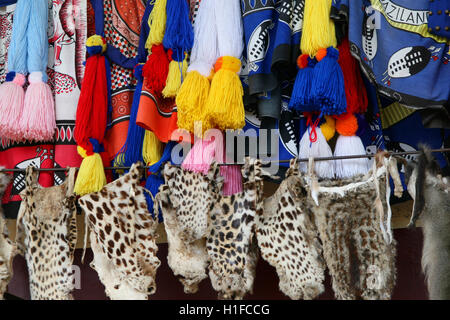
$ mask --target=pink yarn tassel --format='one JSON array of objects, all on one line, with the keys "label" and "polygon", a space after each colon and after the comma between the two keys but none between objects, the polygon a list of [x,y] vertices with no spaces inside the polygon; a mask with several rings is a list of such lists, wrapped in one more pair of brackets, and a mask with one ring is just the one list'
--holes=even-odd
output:
[{"label": "pink yarn tassel", "polygon": [[221,166],[221,174],[224,178],[223,195],[227,196],[235,194],[243,191],[242,178],[241,170],[240,166],[236,165],[230,165],[226,166]]},{"label": "pink yarn tassel", "polygon": [[23,112],[19,125],[20,130],[24,138],[31,141],[49,141],[53,140],[56,127],[55,116],[55,105],[53,96],[50,88],[47,83],[42,81],[42,72],[32,72],[29,77],[30,85],[26,91]]},{"label": "pink yarn tassel", "polygon": [[182,164],[182,168],[190,171],[195,172],[202,173],[206,175],[214,159],[216,145],[214,140],[205,141],[200,139],[195,142],[193,146],[184,160]]},{"label": "pink yarn tassel", "polygon": [[[211,165],[214,160],[220,163],[226,162],[225,149],[221,139],[212,139],[210,140],[197,140],[185,159],[182,164],[182,168],[194,172],[201,173],[205,175],[207,174]],[[241,192],[243,191],[241,170],[238,165],[230,165],[228,166],[221,166],[220,171],[222,177],[224,177],[223,195],[227,196]],[[224,152],[215,152],[220,150]]]},{"label": "pink yarn tassel", "polygon": [[0,87],[0,137],[12,140],[13,141],[19,141],[24,140],[18,129],[19,120],[22,114],[24,106],[24,91],[23,86],[25,83],[25,76],[17,72],[13,80],[13,81],[3,83]]}]

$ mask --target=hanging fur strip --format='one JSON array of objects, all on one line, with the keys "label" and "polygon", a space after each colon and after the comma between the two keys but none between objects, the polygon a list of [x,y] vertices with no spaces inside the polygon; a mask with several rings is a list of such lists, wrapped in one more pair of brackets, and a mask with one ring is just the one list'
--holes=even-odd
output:
[{"label": "hanging fur strip", "polygon": [[260,160],[246,158],[242,171],[244,186],[242,192],[229,196],[222,196],[219,202],[215,204],[210,214],[210,232],[207,238],[207,250],[209,258],[209,275],[213,287],[219,294],[219,299],[233,299],[240,300],[248,293],[253,291],[253,285],[258,257],[256,239],[254,238],[255,214],[262,214],[263,177],[271,176],[262,169]]},{"label": "hanging fur strip", "polygon": [[256,215],[256,233],[262,257],[276,269],[280,280],[279,285],[281,291],[292,299],[314,299],[324,291],[324,277],[325,265],[321,255],[322,250],[318,237],[318,233],[309,211],[305,209],[307,202],[307,194],[302,185],[302,178],[299,173],[297,158],[291,160],[290,167],[286,173],[286,177],[280,185],[274,195],[264,200],[264,213]]},{"label": "hanging fur strip", "polygon": [[[13,273],[12,263],[17,251],[15,243],[8,238],[7,232],[6,221],[5,221],[1,203],[0,204],[0,300],[3,300],[3,296],[7,289],[8,284],[12,277]],[[4,173],[0,173],[0,199],[2,199],[4,192],[11,181],[13,176]],[[5,168],[1,167],[0,166],[0,170]]]},{"label": "hanging fur strip", "polygon": [[148,211],[144,194],[145,189],[139,185],[142,175],[139,168],[143,164],[138,162],[131,167],[129,173],[103,187],[100,191],[81,197],[79,203],[86,216],[86,222],[90,230],[90,243],[95,257],[90,266],[96,270],[109,298],[116,300],[128,299],[145,300],[156,291],[155,274],[160,265],[160,261],[156,255],[158,249],[155,243],[157,222]]},{"label": "hanging fur strip", "polygon": [[425,274],[430,300],[450,300],[450,182],[448,177],[442,177],[439,167],[432,156],[428,148],[423,146],[419,148],[424,152],[419,156],[418,163],[409,163],[407,169],[405,177],[408,187],[408,192],[414,200],[414,203],[410,226],[414,226],[417,219],[420,217],[423,227],[422,231],[424,235],[422,257],[422,268]]},{"label": "hanging fur strip", "polygon": [[[398,174],[396,161],[392,158],[388,160],[381,152],[376,158],[372,171],[365,176],[358,176],[352,179],[343,180],[318,182],[314,173],[311,169],[307,178],[309,198],[307,206],[314,216],[323,246],[323,254],[332,279],[332,285],[337,299],[390,299],[395,282],[396,274],[395,262],[396,248],[396,242],[392,238],[390,227],[389,184],[389,174],[393,177],[395,188],[394,192],[395,196],[401,196],[403,190]],[[313,161],[310,161],[310,168],[313,168]]]},{"label": "hanging fur strip", "polygon": [[77,237],[75,197],[73,192],[75,169],[71,168],[67,179],[62,185],[48,188],[41,188],[37,186],[38,171],[29,166],[26,170],[26,187],[20,194],[23,200],[18,214],[16,240],[20,254],[24,255],[27,262],[30,282],[30,292],[32,300],[73,300],[72,293],[74,287],[74,280],[72,268]]},{"label": "hanging fur strip", "polygon": [[155,213],[161,208],[163,214],[168,243],[168,264],[183,285],[185,293],[194,293],[198,291],[198,284],[207,277],[206,271],[208,259],[205,240],[209,221],[209,213],[214,204],[218,202],[223,180],[219,173],[219,166],[214,163],[206,176],[201,173],[194,173],[166,163],[164,171],[165,184],[161,186],[155,200]]}]

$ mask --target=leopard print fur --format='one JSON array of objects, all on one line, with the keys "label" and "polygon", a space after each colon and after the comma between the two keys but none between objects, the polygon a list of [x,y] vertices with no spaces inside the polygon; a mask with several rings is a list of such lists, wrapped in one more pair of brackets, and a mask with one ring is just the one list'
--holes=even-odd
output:
[{"label": "leopard print fur", "polygon": [[387,172],[392,174],[396,183],[396,195],[401,194],[398,176],[397,166],[392,164],[383,156],[378,156],[371,172],[365,176],[358,176],[351,179],[323,181],[319,184],[313,173],[309,178],[310,188],[308,202],[307,207],[314,216],[323,246],[325,260],[330,272],[334,292],[337,299],[390,299],[395,284],[396,274],[395,260],[396,252],[396,243],[393,239],[389,244],[383,236],[384,232],[382,226],[384,217],[383,213],[388,206],[386,195],[390,191],[386,189]]},{"label": "leopard print fur", "polygon": [[[198,291],[198,284],[207,277],[206,271],[208,258],[205,244],[206,231],[205,224],[208,225],[209,212],[214,204],[218,200],[223,181],[217,164],[213,163],[207,175],[199,173],[194,174],[179,167],[168,164],[164,167],[165,184],[161,186],[157,195],[154,207],[156,213],[161,206],[168,243],[168,264],[183,285],[185,293],[194,293]],[[203,202],[197,205],[199,211],[186,211],[182,203],[193,203],[197,200]],[[195,235],[195,239],[190,241],[186,240],[186,234]],[[185,182],[182,184],[177,184],[180,180]]]},{"label": "leopard print fur", "polygon": [[321,255],[322,251],[318,236],[318,232],[314,224],[313,218],[306,209],[307,195],[306,189],[302,185],[297,159],[292,159],[285,178],[280,185],[275,194],[264,201],[264,214],[256,216],[256,233],[262,257],[270,264],[276,268],[280,280],[279,284],[280,290],[292,299],[313,299],[324,291],[324,274],[325,266]]},{"label": "leopard print fur", "polygon": [[[188,171],[176,166],[166,165],[164,172],[165,180],[170,190],[170,200],[173,207],[177,212],[176,218],[180,237],[183,241],[190,242],[200,239],[206,235],[208,226],[208,213],[211,209],[212,204],[218,200],[218,193],[221,191],[215,186],[219,169],[218,170],[217,164],[213,164],[211,169],[206,177],[201,173]],[[223,178],[221,184],[223,184]]]},{"label": "leopard print fur", "polygon": [[138,163],[133,165],[128,173],[111,183],[103,187],[100,191],[86,195],[80,198],[79,203],[85,214],[87,223],[91,232],[90,239],[94,257],[91,267],[97,271],[100,279],[104,285],[106,294],[112,299],[145,299],[156,291],[155,276],[160,263],[156,255],[158,249],[155,241],[156,235],[157,222],[148,211],[143,187],[138,184],[142,175],[139,168],[142,164]]},{"label": "leopard print fur", "polygon": [[62,185],[48,188],[40,188],[37,184],[37,178],[38,172],[29,166],[26,170],[26,187],[21,193],[22,201],[17,220],[17,228],[16,241],[20,253],[25,256],[28,267],[30,283],[30,294],[32,300],[73,300],[71,292],[74,288],[74,281],[72,269],[77,232],[76,227],[76,219],[75,196],[73,192],[73,188],[75,169],[69,169],[69,176]]},{"label": "leopard print fur", "polygon": [[[13,259],[16,253],[16,245],[8,238],[7,232],[6,221],[5,221],[1,204],[0,205],[0,300],[2,300],[3,296],[7,289],[7,286],[11,278],[13,273],[12,264]],[[0,199],[1,199],[5,190],[9,184],[12,179],[11,175],[0,172]],[[1,166],[0,169],[4,169]]]},{"label": "leopard print fur", "polygon": [[260,160],[247,158],[242,169],[243,183],[243,192],[228,196],[222,196],[219,202],[215,204],[210,214],[211,223],[210,230],[207,240],[207,250],[209,258],[209,274],[213,288],[218,291],[220,299],[242,299],[247,292],[252,292],[256,266],[258,257],[257,246],[254,238],[255,218],[256,213],[261,214],[262,210],[263,177],[268,174],[262,169]]}]

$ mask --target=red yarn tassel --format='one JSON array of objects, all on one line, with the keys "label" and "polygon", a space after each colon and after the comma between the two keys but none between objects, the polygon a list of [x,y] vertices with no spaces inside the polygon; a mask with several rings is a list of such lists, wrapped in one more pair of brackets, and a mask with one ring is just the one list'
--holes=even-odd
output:
[{"label": "red yarn tassel", "polygon": [[143,74],[146,79],[149,88],[150,88],[156,93],[161,93],[165,86],[168,74],[169,66],[170,61],[166,53],[162,44],[157,45],[152,45],[151,52],[143,68]]},{"label": "red yarn tassel", "polygon": [[76,123],[74,134],[75,139],[78,145],[92,152],[92,146],[88,138],[97,139],[99,143],[102,143],[106,131],[108,103],[105,61],[105,57],[101,55],[93,55],[87,59],[84,78],[82,83],[82,87],[77,108]]},{"label": "red yarn tassel", "polygon": [[366,90],[362,79],[357,61],[351,56],[349,42],[348,38],[344,38],[338,48],[339,50],[339,58],[338,62],[341,67],[344,77],[345,89],[347,104],[347,113],[364,113],[367,109],[367,105],[368,103]]}]

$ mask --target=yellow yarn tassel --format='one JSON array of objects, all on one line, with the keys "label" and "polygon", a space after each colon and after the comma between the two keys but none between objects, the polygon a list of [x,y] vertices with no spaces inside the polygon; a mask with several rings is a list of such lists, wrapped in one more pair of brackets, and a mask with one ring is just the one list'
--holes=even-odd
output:
[{"label": "yellow yarn tassel", "polygon": [[202,121],[203,110],[209,94],[210,88],[210,82],[207,77],[204,76],[197,71],[192,71],[187,74],[185,80],[184,80],[176,97],[177,112],[178,120],[177,124],[179,128],[188,130],[190,132],[194,132],[194,121]]},{"label": "yellow yarn tassel", "polygon": [[166,6],[167,0],[156,0],[153,8],[150,14],[148,23],[150,30],[149,35],[146,41],[145,48],[150,51],[153,44],[161,44],[163,40],[164,36],[166,21]]},{"label": "yellow yarn tassel", "polygon": [[301,43],[301,50],[303,54],[307,54],[311,57],[314,57],[318,50],[322,48],[327,48],[331,46],[335,47],[337,46],[337,42],[335,34],[335,27],[334,22],[330,19],[330,15],[332,0],[305,0],[304,15]]},{"label": "yellow yarn tassel", "polygon": [[212,125],[216,128],[223,130],[230,129],[242,129],[245,124],[245,112],[243,102],[243,91],[242,84],[237,73],[241,70],[241,63],[239,59],[231,56],[225,56],[218,59],[215,66],[216,72],[212,81],[209,95],[205,107],[203,121],[207,127]]},{"label": "yellow yarn tassel", "polygon": [[163,150],[162,144],[158,139],[154,133],[151,131],[147,130],[146,129],[144,138],[142,155],[145,163],[150,166],[154,164],[160,160],[162,156]]},{"label": "yellow yarn tassel", "polygon": [[168,76],[166,81],[166,85],[162,93],[164,97],[168,98],[177,96],[181,86],[182,82],[185,78],[188,65],[186,57],[181,63],[177,61],[173,60],[170,62],[169,67]]},{"label": "yellow yarn tassel", "polygon": [[334,137],[336,130],[335,120],[333,117],[329,116],[325,116],[325,118],[326,122],[321,125],[320,127],[323,134],[327,141],[328,141]]},{"label": "yellow yarn tassel", "polygon": [[96,192],[100,191],[107,182],[104,170],[102,159],[99,153],[95,153],[89,156],[86,154],[86,150],[79,146],[77,148],[78,152],[83,158],[77,177],[74,188],[74,193],[78,195],[84,195],[89,193]]}]

